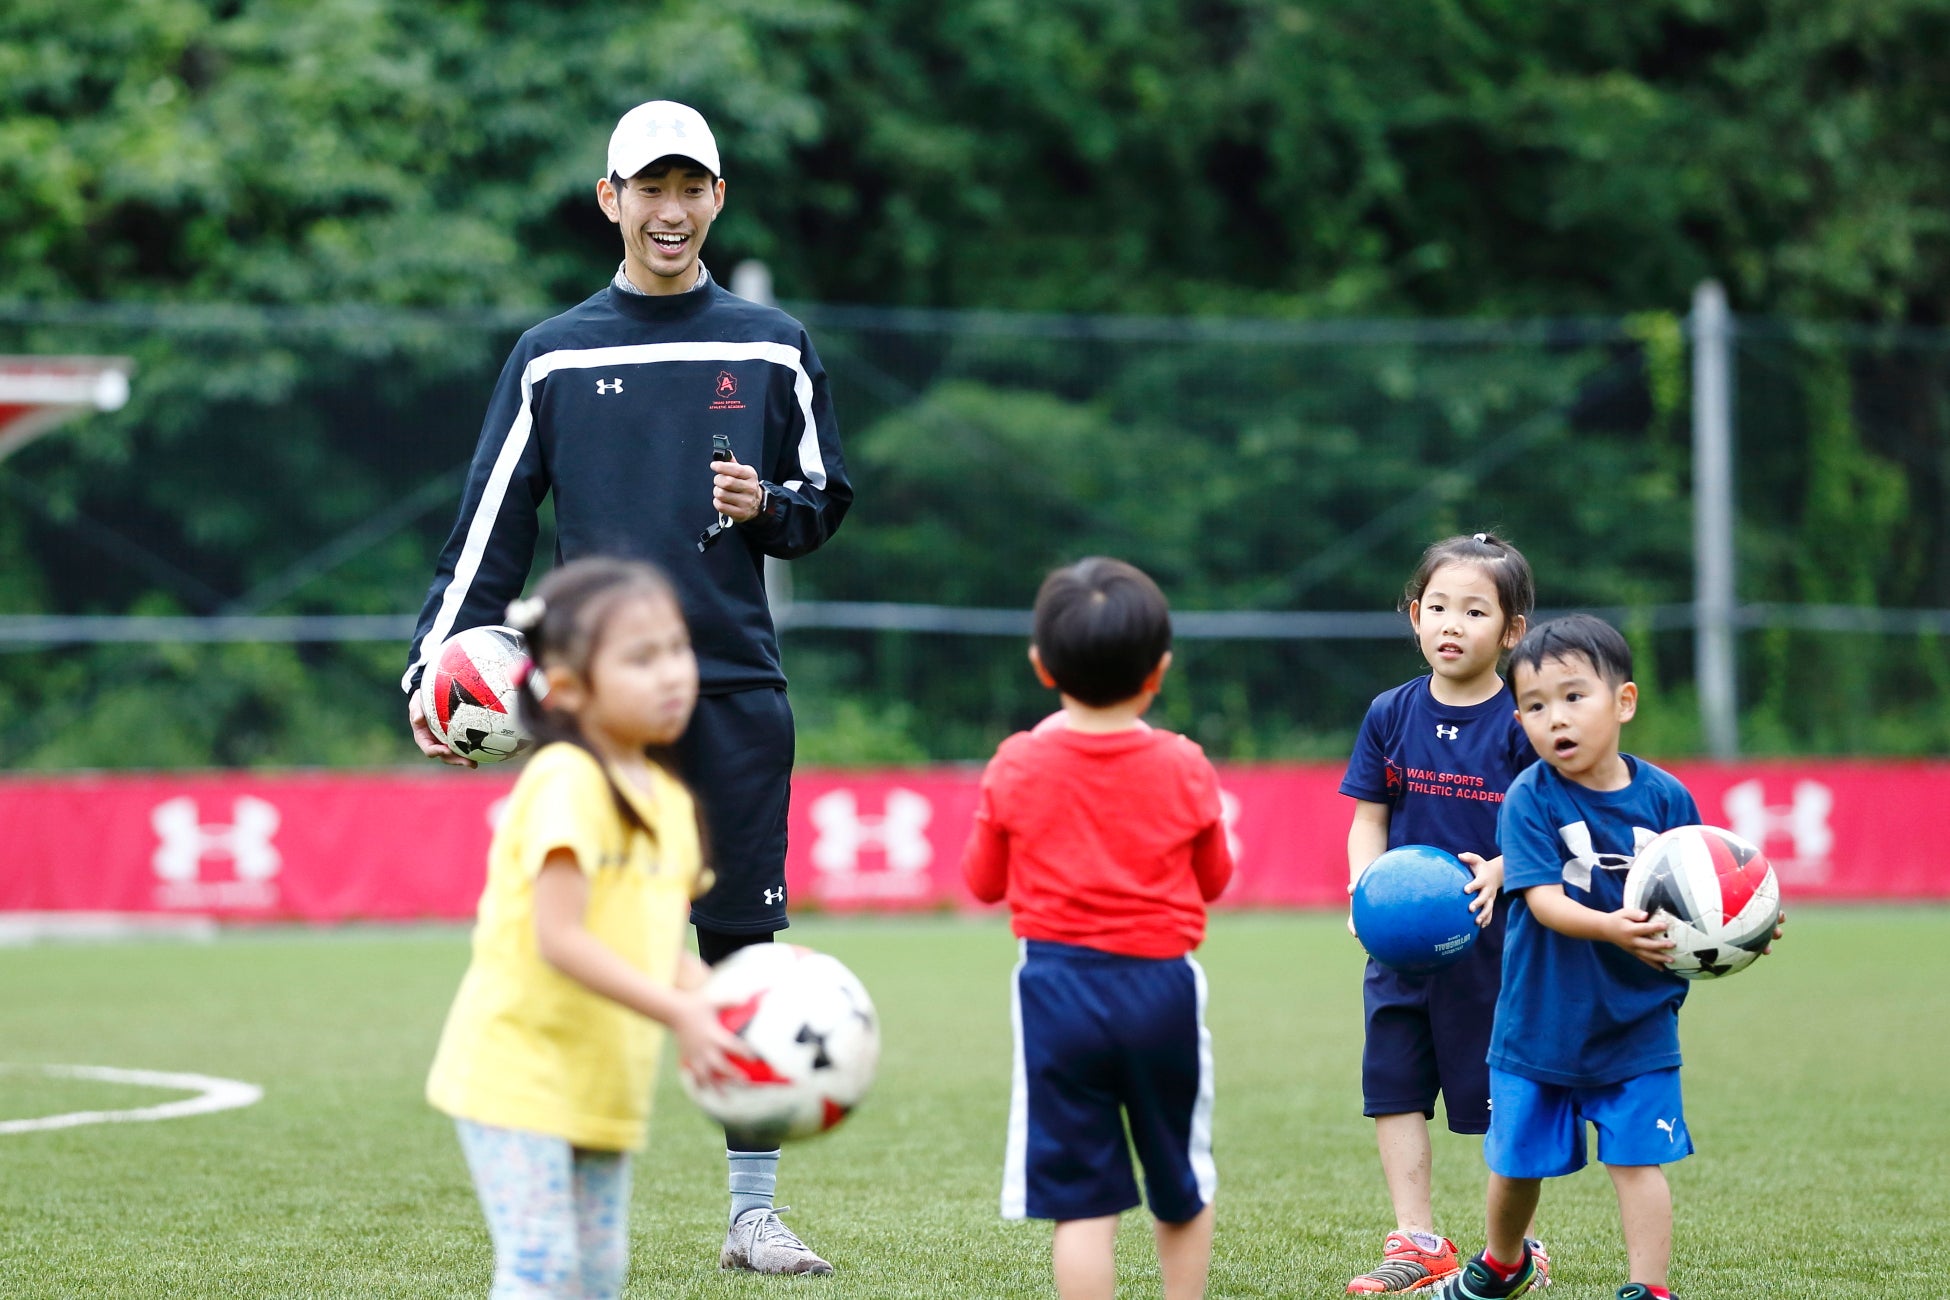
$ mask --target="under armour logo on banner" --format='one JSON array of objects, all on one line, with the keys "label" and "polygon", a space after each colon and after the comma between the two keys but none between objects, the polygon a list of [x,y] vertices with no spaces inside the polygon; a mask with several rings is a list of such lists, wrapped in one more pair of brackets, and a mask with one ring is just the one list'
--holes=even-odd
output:
[{"label": "under armour logo on banner", "polygon": [[1437,737],[1444,740],[1454,740],[1459,737],[1460,729],[1458,725],[1447,725],[1439,723],[1434,725]]},{"label": "under armour logo on banner", "polygon": [[275,805],[247,795],[233,800],[231,824],[203,824],[194,798],[180,795],[157,806],[151,813],[152,826],[161,841],[151,860],[156,876],[171,882],[196,881],[202,860],[209,857],[230,857],[238,880],[263,881],[277,874],[283,861],[272,841],[282,819]]},{"label": "under armour logo on banner", "polygon": [[1764,849],[1769,841],[1786,835],[1793,843],[1792,858],[1775,858],[1776,867],[1804,867],[1812,872],[1808,879],[1825,878],[1825,865],[1833,850],[1834,836],[1829,819],[1835,800],[1829,786],[1808,779],[1794,783],[1791,805],[1768,805],[1761,780],[1751,779],[1727,789],[1721,801],[1734,833]]},{"label": "under armour logo on banner", "polygon": [[620,394],[623,390],[622,380],[618,377],[607,381],[600,379],[597,382],[596,388],[599,395],[606,394]]},{"label": "under armour logo on banner", "polygon": [[876,848],[885,854],[888,867],[896,873],[922,872],[933,862],[934,850],[926,832],[932,818],[932,803],[928,798],[911,790],[895,789],[888,792],[881,816],[862,814],[853,791],[840,788],[822,796],[810,804],[810,817],[819,835],[810,853],[815,867],[824,872],[850,873],[858,870],[861,851]]}]

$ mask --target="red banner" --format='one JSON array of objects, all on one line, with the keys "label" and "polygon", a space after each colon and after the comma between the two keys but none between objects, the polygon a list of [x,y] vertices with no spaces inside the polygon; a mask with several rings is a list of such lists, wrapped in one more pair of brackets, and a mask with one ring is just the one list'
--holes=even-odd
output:
[{"label": "red banner", "polygon": [[[430,769],[425,772],[159,775],[0,779],[0,911],[153,913],[267,920],[465,918],[474,910],[497,806],[512,782],[512,770],[463,774]],[[1775,864],[1788,900],[1950,899],[1950,864],[1939,850],[1939,821],[1950,808],[1950,763],[1825,762],[1674,766],[1698,799],[1704,817],[1761,844]],[[976,907],[960,883],[959,861],[976,802],[977,774],[970,768],[806,772],[795,776],[788,881],[794,906],[841,912]],[[1223,907],[1342,906],[1345,900],[1345,842],[1351,804],[1337,793],[1338,765],[1223,766],[1224,810],[1239,870]]]}]

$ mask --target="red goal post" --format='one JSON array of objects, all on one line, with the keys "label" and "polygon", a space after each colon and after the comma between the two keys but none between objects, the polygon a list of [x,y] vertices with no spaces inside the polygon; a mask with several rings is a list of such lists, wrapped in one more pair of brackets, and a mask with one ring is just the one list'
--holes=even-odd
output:
[{"label": "red goal post", "polygon": [[81,414],[118,409],[127,403],[134,361],[121,357],[0,355],[0,461],[51,428]]}]

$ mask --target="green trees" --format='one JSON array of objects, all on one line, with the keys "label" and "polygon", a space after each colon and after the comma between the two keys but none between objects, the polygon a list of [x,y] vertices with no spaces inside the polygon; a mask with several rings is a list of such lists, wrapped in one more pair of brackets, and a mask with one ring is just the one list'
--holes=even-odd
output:
[{"label": "green trees", "polygon": [[[1209,317],[1640,316],[1631,331],[1574,329],[1518,347],[1274,346],[1155,331],[1132,338],[888,333],[810,310],[864,482],[841,544],[800,568],[801,595],[1022,605],[1043,566],[1097,548],[1151,566],[1185,607],[1381,608],[1429,533],[1502,522],[1534,556],[1549,601],[1648,606],[1687,598],[1683,380],[1670,315],[1710,273],[1744,313],[1941,326],[1950,303],[1950,92],[1935,65],[1950,36],[1944,0],[1812,5],[1788,0],[1653,0],[1611,8],[1573,1],[989,0],[666,0],[656,5],[18,0],[0,10],[0,351],[132,352],[142,364],[131,406],[39,444],[0,469],[0,599],[6,612],[400,611],[415,603],[452,508],[445,477],[468,453],[494,369],[518,329],[602,284],[619,253],[592,197],[606,133],[620,111],[652,95],[693,101],[714,121],[728,163],[729,201],[706,258],[718,272],[760,256],[788,301]],[[1742,354],[1749,447],[1745,598],[1950,605],[1946,368],[1939,346],[1833,354],[1831,366],[1767,341]],[[139,648],[0,654],[0,762],[375,761],[397,746],[391,648],[165,652]],[[807,637],[794,671],[837,692],[826,711],[834,755],[962,753],[1037,702],[1001,645],[928,677],[938,647]],[[1297,664],[1241,647],[1200,649],[1212,685],[1174,719],[1228,752],[1292,751],[1354,718],[1377,669],[1330,646],[1306,666],[1321,691],[1287,698]],[[1855,682],[1779,646],[1760,656],[1756,702],[1795,718],[1808,680]],[[1819,744],[1883,744],[1846,718],[1884,707],[1849,685]],[[344,721],[326,745],[306,740],[290,696],[330,696]],[[145,699],[183,722],[117,745],[117,720]],[[925,691],[936,704],[895,719],[885,701]],[[1684,645],[1655,641],[1684,680]]]},{"label": "green trees", "polygon": [[733,198],[718,256],[767,258],[788,298],[1076,311],[1567,313],[1679,305],[1704,274],[1728,279],[1737,311],[1940,321],[1949,288],[1944,86],[1933,61],[1950,39],[1950,14],[1938,0],[1819,6],[1780,0],[1652,0],[1620,9],[1560,0],[1429,5],[1418,0],[1080,0],[939,5],[928,0],[744,0],[740,3],[418,5],[389,0],[201,4],[180,0],[20,0],[0,16],[0,274],[9,295],[539,307],[577,297],[613,251],[588,199],[606,130],[622,108],[657,93],[698,102],[723,134]]}]

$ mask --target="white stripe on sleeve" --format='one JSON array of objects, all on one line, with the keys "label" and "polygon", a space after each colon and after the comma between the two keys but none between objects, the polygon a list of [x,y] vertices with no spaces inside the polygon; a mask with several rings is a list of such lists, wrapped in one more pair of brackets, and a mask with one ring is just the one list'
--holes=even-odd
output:
[{"label": "white stripe on sleeve", "polygon": [[532,391],[538,357],[523,373],[521,404],[506,434],[466,534],[462,548],[436,617],[422,640],[414,663],[410,665],[401,687],[409,689],[414,671],[422,667],[450,634],[481,563],[515,469],[525,451],[532,428]]},{"label": "white stripe on sleeve", "polygon": [[[533,386],[558,370],[679,361],[719,362],[757,359],[784,367],[793,373],[794,391],[804,425],[798,454],[807,484],[822,490],[828,482],[812,410],[812,385],[798,348],[775,342],[691,341],[582,349],[562,349],[537,356],[523,369],[521,405],[507,434],[469,528],[439,610],[401,684],[408,689],[413,675],[452,631],[481,562],[512,477],[533,429]],[[796,491],[801,481],[793,480],[787,486]]]}]

